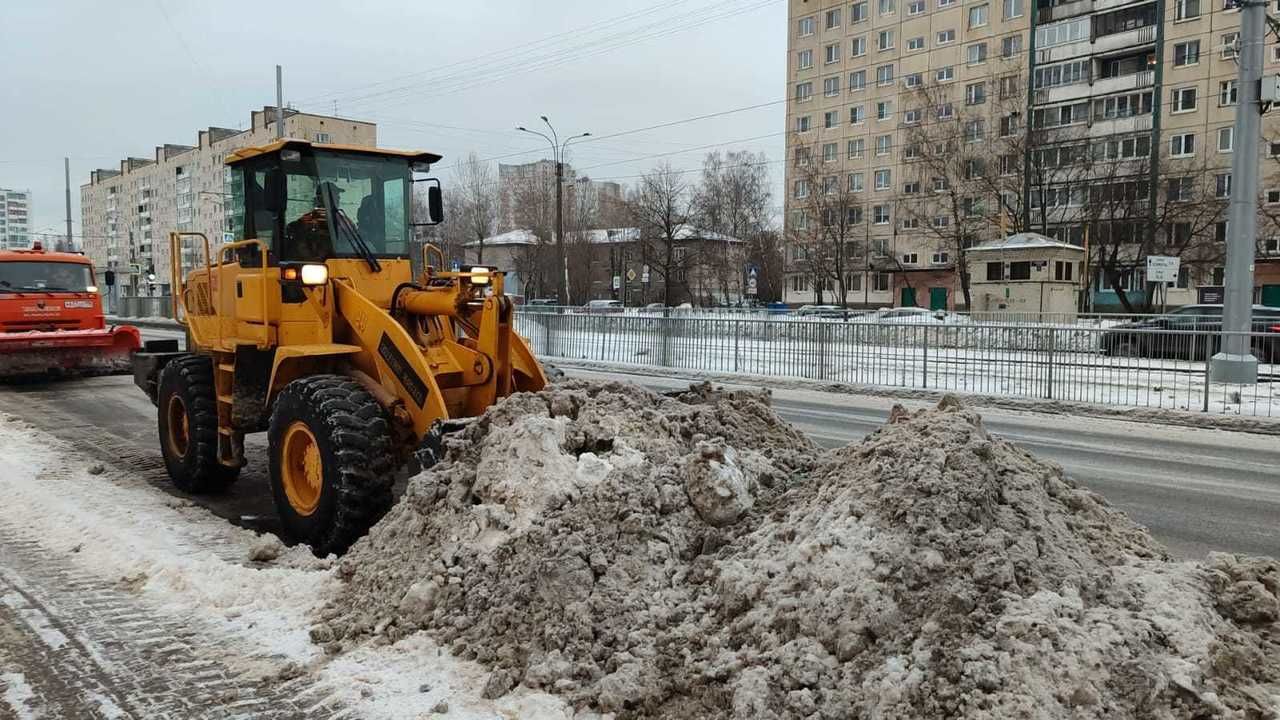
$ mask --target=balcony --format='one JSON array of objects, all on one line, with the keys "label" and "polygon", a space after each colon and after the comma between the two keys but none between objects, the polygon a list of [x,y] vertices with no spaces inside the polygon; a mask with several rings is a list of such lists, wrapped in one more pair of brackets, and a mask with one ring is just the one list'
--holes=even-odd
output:
[{"label": "balcony", "polygon": [[1148,2],[1151,0],[1092,0],[1093,7],[1095,11],[1103,11],[1121,7],[1133,4],[1138,4],[1144,2]]},{"label": "balcony", "polygon": [[1096,80],[1092,87],[1092,94],[1096,96],[1101,95],[1107,95],[1127,91],[1150,87],[1154,85],[1154,70],[1145,71]]},{"label": "balcony", "polygon": [[1102,36],[1095,38],[1093,42],[1093,53],[1097,54],[1146,45],[1154,44],[1156,28],[1154,24],[1133,29]]},{"label": "balcony", "polygon": [[1136,116],[1121,118],[1097,120],[1089,127],[1089,137],[1103,137],[1115,134],[1121,134],[1150,131],[1152,127],[1152,114],[1145,114]]},{"label": "balcony", "polygon": [[1061,85],[1035,90],[1032,96],[1032,105],[1038,105],[1056,104],[1071,100],[1089,97],[1093,92],[1091,85],[1085,81],[1068,85]]}]

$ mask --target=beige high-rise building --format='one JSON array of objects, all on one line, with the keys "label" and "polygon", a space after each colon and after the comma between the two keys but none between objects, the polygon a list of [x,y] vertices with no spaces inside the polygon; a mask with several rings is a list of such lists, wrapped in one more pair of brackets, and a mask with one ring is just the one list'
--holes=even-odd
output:
[{"label": "beige high-rise building", "polygon": [[[789,0],[786,219],[787,302],[840,302],[833,261],[843,267],[845,298],[850,304],[904,304],[953,308],[963,303],[959,278],[963,249],[1019,227],[1092,249],[1090,259],[1115,238],[1127,238],[1122,251],[1135,259],[1119,283],[1138,292],[1147,286],[1138,258],[1143,248],[1184,257],[1184,274],[1169,292],[1170,305],[1195,301],[1197,287],[1221,284],[1221,261],[1230,173],[1236,93],[1234,48],[1240,15],[1217,0]],[[1098,278],[1097,261],[1085,260],[1071,271],[1091,282],[1091,302],[1115,302],[1109,278]],[[1262,184],[1269,202],[1280,203],[1273,144],[1263,142]],[[1268,36],[1267,73],[1280,71],[1280,49]],[[1280,139],[1280,112],[1264,118],[1264,137]],[[1280,253],[1276,239],[1264,237],[1258,251]]]},{"label": "beige high-rise building", "polygon": [[[30,228],[30,214],[31,194],[29,190],[9,190],[0,188],[0,250],[11,249],[26,249],[31,247],[33,238]],[[55,243],[49,242],[48,247],[52,248]]]},{"label": "beige high-rise building", "polygon": [[[196,146],[166,144],[156,148],[153,157],[123,159],[118,169],[93,170],[89,182],[81,186],[81,208],[84,252],[92,258],[100,271],[115,270],[119,295],[167,295],[170,287],[168,232],[177,230],[200,232],[208,236],[215,251],[222,241],[224,228],[225,157],[236,149],[273,142],[276,134],[276,112],[272,106],[251,112],[249,129],[239,130],[211,127],[198,132]],[[311,142],[376,146],[376,124],[369,122],[285,110],[284,137],[305,139]],[[186,258],[187,262],[204,259],[202,250],[197,258]]]}]

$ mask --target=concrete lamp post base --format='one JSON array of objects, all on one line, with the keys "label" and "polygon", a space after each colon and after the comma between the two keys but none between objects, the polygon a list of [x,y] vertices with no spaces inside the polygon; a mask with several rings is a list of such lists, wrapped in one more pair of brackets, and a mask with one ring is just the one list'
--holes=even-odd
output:
[{"label": "concrete lamp post base", "polygon": [[1215,355],[1211,358],[1210,373],[1210,381],[1229,384],[1256,384],[1258,375],[1258,360],[1251,354],[1234,355],[1223,352]]}]

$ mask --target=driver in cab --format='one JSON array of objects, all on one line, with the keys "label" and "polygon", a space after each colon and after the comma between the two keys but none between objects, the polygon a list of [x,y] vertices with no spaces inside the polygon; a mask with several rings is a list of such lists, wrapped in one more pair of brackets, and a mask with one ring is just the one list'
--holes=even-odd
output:
[{"label": "driver in cab", "polygon": [[322,182],[317,185],[313,209],[286,225],[284,251],[281,256],[287,260],[325,260],[332,256],[334,252],[325,205],[326,195],[337,207],[342,190],[331,182]]}]

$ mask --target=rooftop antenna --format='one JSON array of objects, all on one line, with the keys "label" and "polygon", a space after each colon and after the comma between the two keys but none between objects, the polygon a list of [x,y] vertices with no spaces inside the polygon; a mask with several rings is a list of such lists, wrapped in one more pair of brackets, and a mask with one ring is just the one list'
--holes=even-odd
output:
[{"label": "rooftop antenna", "polygon": [[284,135],[284,115],[282,85],[282,69],[281,65],[276,65],[276,102],[277,121],[276,136],[277,140],[283,139]]}]

